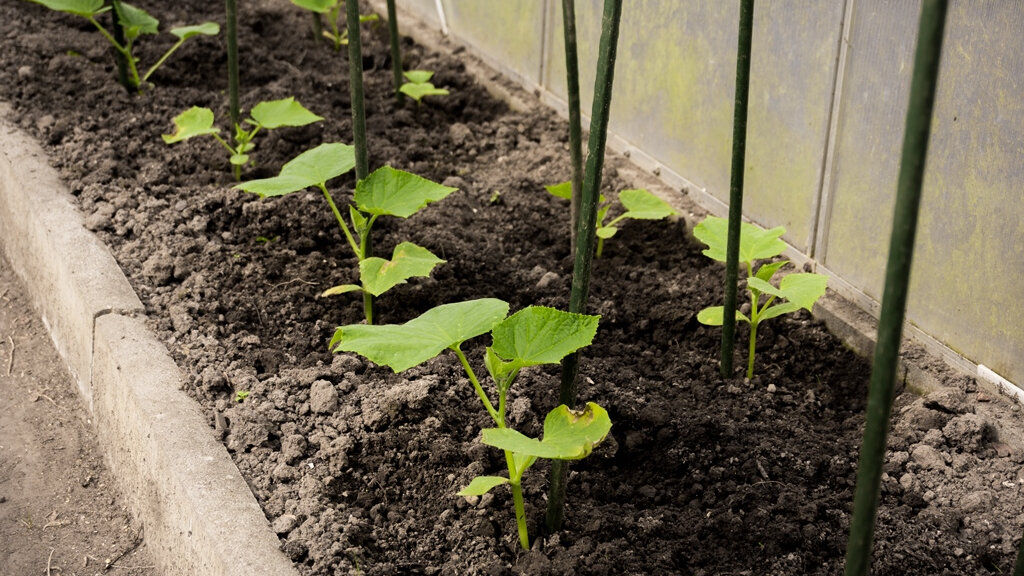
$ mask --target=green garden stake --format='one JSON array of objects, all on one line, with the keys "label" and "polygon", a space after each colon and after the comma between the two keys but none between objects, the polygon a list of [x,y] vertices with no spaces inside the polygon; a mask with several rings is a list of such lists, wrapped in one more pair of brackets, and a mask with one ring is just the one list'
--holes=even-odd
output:
[{"label": "green garden stake", "polygon": [[[580,204],[576,234],[578,241],[575,257],[570,300],[570,313],[585,313],[589,290],[590,275],[596,240],[597,207],[601,183],[613,84],[615,63],[622,7],[622,0],[605,0],[602,21],[602,29],[592,111],[587,163]],[[567,473],[566,466],[553,462],[546,520],[548,530],[553,531],[560,528],[563,520]],[[559,397],[575,400],[579,363],[579,354],[574,352],[563,359]]]},{"label": "green garden stake", "polygon": [[720,364],[722,378],[730,378],[733,370],[733,355],[735,340],[737,290],[741,217],[742,213],[747,118],[754,6],[754,0],[741,0],[740,11],[734,108],[733,136],[726,264],[726,271]]},{"label": "green garden stake", "polygon": [[923,0],[906,122],[892,231],[872,374],[870,382],[864,438],[862,442],[845,568],[845,576],[866,576],[870,568],[872,544],[889,423],[892,406],[917,223],[935,93],[937,83],[948,0]]},{"label": "green garden stake", "polygon": [[582,135],[581,123],[578,57],[575,18],[575,0],[563,0],[562,4],[567,78],[568,111],[569,123],[569,148],[572,167],[570,210],[570,235],[571,253],[575,259],[577,244],[577,230],[580,199],[583,183]]},{"label": "green garden stake", "polygon": [[237,15],[236,0],[226,0],[226,24],[227,44],[228,76],[230,116],[233,127],[238,127],[241,121],[239,98],[239,80],[237,34]]},{"label": "green garden stake", "polygon": [[[112,27],[112,35],[115,41],[123,47],[125,44],[125,37],[124,30],[117,15],[120,11],[119,0],[112,0],[113,11],[111,11]],[[124,54],[115,49],[115,59],[117,64],[118,76],[119,82],[130,92],[133,88],[130,82],[128,74],[128,64]]]},{"label": "green garden stake", "polygon": [[[355,172],[357,182],[366,178],[369,173],[368,168],[364,98],[359,6],[357,1],[347,1],[346,6],[346,22],[348,33],[348,47],[351,103],[353,124],[353,145],[355,149]],[[363,294],[364,302],[364,313],[367,324],[373,324],[374,312],[373,296],[367,292]],[[372,239],[367,233],[364,246],[363,258],[373,257]]]},{"label": "green garden stake", "polygon": [[388,22],[394,86],[397,102],[400,106],[404,101],[404,95],[399,90],[404,82],[403,75],[403,71],[397,15],[395,0],[387,0]]}]

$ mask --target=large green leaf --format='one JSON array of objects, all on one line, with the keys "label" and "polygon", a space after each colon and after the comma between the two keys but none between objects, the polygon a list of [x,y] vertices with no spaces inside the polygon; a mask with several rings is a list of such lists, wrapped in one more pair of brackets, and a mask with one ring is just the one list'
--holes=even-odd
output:
[{"label": "large green leaf", "polygon": [[571,199],[572,193],[572,182],[570,181],[560,183],[551,185],[546,185],[545,188],[549,193],[557,197],[565,199]]},{"label": "large green leaf", "polygon": [[410,277],[428,277],[435,266],[446,261],[439,258],[426,249],[410,242],[402,242],[394,249],[391,261],[376,257],[368,258],[359,262],[360,277],[364,290],[375,296],[379,296],[396,285],[404,283]]},{"label": "large green leaf", "polygon": [[250,115],[257,125],[267,129],[273,129],[285,126],[301,127],[324,119],[303,107],[293,96],[278,100],[261,102],[252,108]]},{"label": "large green leaf", "polygon": [[416,84],[422,84],[430,81],[434,74],[434,71],[424,70],[408,70],[403,73],[406,79],[410,82]]},{"label": "large green leaf", "polygon": [[375,171],[357,184],[354,198],[356,206],[362,211],[374,215],[388,215],[407,218],[430,203],[442,199],[458,189],[441,185],[413,174],[385,166]]},{"label": "large green leaf", "polygon": [[622,190],[619,195],[619,200],[627,210],[624,216],[628,218],[639,219],[658,220],[676,214],[675,210],[664,201],[643,189]]},{"label": "large green leaf", "polygon": [[198,25],[187,26],[172,28],[169,32],[183,41],[198,35],[216,36],[220,32],[220,28],[218,24],[214,22],[205,22]]},{"label": "large green leaf", "polygon": [[345,351],[357,353],[380,365],[389,366],[397,373],[422,363],[436,356],[445,349],[459,344],[471,338],[488,332],[507,315],[509,304],[497,299],[480,299],[438,306],[401,325],[369,325],[361,324],[344,326],[337,329],[329,345],[334,352]]},{"label": "large green leaf", "polygon": [[150,35],[154,35],[158,33],[159,21],[144,10],[123,2],[116,5],[119,7],[118,13],[119,21],[122,26],[126,39],[130,42],[144,34]]},{"label": "large green leaf", "polygon": [[63,12],[76,15],[87,18],[92,17],[107,10],[103,6],[105,0],[29,0],[35,3],[42,5],[52,10]]},{"label": "large green leaf", "polygon": [[825,293],[827,285],[827,277],[821,274],[809,273],[799,273],[786,276],[781,280],[778,290],[779,295],[788,301],[771,307],[762,314],[761,318],[765,320],[795,311],[801,308],[811,311],[814,305]]},{"label": "large green leaf", "polygon": [[284,165],[279,175],[271,178],[253,180],[236,185],[235,188],[264,197],[280,196],[322,184],[353,169],[355,165],[355,153],[353,147],[342,143],[325,143],[301,154]]},{"label": "large green leaf", "polygon": [[332,8],[338,4],[339,0],[290,0],[293,4],[302,8],[315,12],[323,14],[328,12]]},{"label": "large green leaf", "polygon": [[493,352],[506,361],[515,363],[520,367],[559,362],[563,357],[590,344],[595,336],[600,316],[570,313],[552,308],[537,306],[530,306],[514,314],[495,326],[493,330]]},{"label": "large green leaf", "polygon": [[485,494],[495,487],[500,485],[509,483],[509,479],[504,477],[490,476],[478,476],[473,479],[470,484],[456,494],[460,496],[481,496]]},{"label": "large green leaf", "polygon": [[429,96],[434,96],[449,95],[449,90],[435,87],[432,83],[427,82],[421,83],[415,83],[409,82],[401,85],[399,89],[400,92],[412,98],[418,102],[424,97]]},{"label": "large green leaf", "polygon": [[172,119],[176,129],[173,134],[163,134],[162,137],[166,144],[170,144],[185,140],[199,135],[218,134],[220,129],[213,127],[214,115],[210,109],[193,106]]},{"label": "large green leaf", "polygon": [[611,421],[606,411],[596,403],[590,402],[583,411],[574,411],[561,404],[545,417],[543,438],[539,440],[530,438],[510,428],[492,428],[483,430],[483,443],[492,446],[521,455],[552,459],[573,460],[584,458],[592,452],[594,446],[601,442],[607,435],[611,427]]},{"label": "large green leaf", "polygon": [[[785,227],[777,227],[770,230],[765,230],[752,224],[743,222],[740,228],[739,262],[751,263],[755,260],[771,258],[780,254],[785,250],[786,246],[780,238],[785,232]],[[694,236],[709,247],[702,252],[707,256],[718,261],[725,262],[726,258],[727,234],[728,224],[726,219],[709,216],[694,228]]]}]

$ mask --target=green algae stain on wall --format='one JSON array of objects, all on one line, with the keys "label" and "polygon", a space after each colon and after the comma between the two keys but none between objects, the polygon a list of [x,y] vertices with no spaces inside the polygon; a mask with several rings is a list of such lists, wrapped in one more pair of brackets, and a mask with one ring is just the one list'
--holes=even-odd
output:
[{"label": "green algae stain on wall", "polygon": [[539,76],[542,58],[543,18],[544,2],[537,0],[445,0],[444,6],[449,26],[452,31],[483,53],[487,54],[532,83],[538,84],[542,81]]}]

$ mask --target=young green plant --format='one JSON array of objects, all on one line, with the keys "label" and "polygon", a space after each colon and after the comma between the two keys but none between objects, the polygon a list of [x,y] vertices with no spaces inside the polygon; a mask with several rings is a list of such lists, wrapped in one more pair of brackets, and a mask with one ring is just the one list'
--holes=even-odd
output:
[{"label": "young green plant", "polygon": [[[230,154],[229,160],[236,180],[241,180],[241,168],[249,162],[251,153],[255,147],[252,141],[258,132],[263,129],[269,130],[284,127],[299,127],[323,120],[323,118],[309,111],[292,97],[279,100],[261,102],[252,108],[249,118],[234,126],[234,134],[233,145],[219,135],[220,129],[214,126],[214,113],[209,108],[193,107],[183,112],[173,119],[176,130],[173,134],[165,134],[161,136],[168,145],[198,136],[209,135],[218,141]],[[249,130],[243,125],[249,125]]]},{"label": "young green plant", "polygon": [[[678,213],[665,202],[648,191],[643,189],[630,189],[619,192],[619,201],[625,210],[622,214],[605,224],[605,220],[612,206],[612,202],[606,202],[606,198],[603,194],[599,196],[598,203],[602,205],[597,210],[597,224],[596,228],[597,244],[595,256],[601,258],[604,240],[612,238],[618,231],[616,224],[626,219],[649,220],[660,220]],[[548,192],[557,197],[572,200],[572,188],[570,181],[544,187]]]},{"label": "young green plant", "polygon": [[[746,376],[751,379],[754,373],[755,349],[758,325],[763,321],[802,309],[811,311],[813,304],[825,294],[827,279],[824,275],[812,273],[798,273],[785,275],[777,287],[770,282],[776,272],[788,262],[784,260],[762,264],[755,273],[754,261],[773,258],[785,251],[785,244],[780,238],[785,232],[785,228],[781,227],[765,230],[744,221],[740,230],[739,263],[745,266],[748,274],[747,287],[751,300],[750,317],[737,310],[737,319],[750,323],[749,355]],[[725,263],[726,255],[728,221],[722,218],[709,216],[694,228],[694,236],[709,247],[702,253],[715,260]],[[713,306],[701,310],[696,318],[705,325],[719,326],[723,324],[723,306]],[[762,304],[762,296],[766,297]]]},{"label": "young green plant", "polygon": [[[351,325],[338,328],[329,345],[334,352],[355,352],[398,373],[428,361],[448,349],[458,358],[478,398],[497,427],[482,430],[482,443],[504,450],[508,476],[478,476],[457,494],[463,496],[480,496],[501,485],[509,484],[512,494],[520,544],[524,550],[530,549],[521,481],[523,475],[538,459],[575,460],[584,458],[606,437],[612,425],[607,412],[596,403],[588,403],[583,411],[575,411],[562,404],[546,415],[541,439],[531,438],[509,427],[506,421],[508,392],[523,368],[545,364],[556,364],[564,357],[590,344],[596,334],[599,316],[575,314],[539,306],[530,306],[510,316],[508,303],[495,299],[481,299],[439,306],[402,325]],[[497,407],[484,389],[461,348],[464,341],[491,332],[492,346],[485,348],[484,363],[497,391]]]},{"label": "young green plant", "polygon": [[[139,61],[132,52],[136,40],[143,35],[158,35],[159,21],[143,10],[123,2],[117,2],[112,6],[105,6],[105,0],[28,0],[53,10],[78,16],[84,18],[94,25],[120,55],[127,65],[130,76],[126,78],[125,89],[141,91],[149,78],[169,57],[189,39],[199,35],[207,35],[211,36],[219,34],[219,25],[213,22],[206,22],[196,25],[172,28],[169,32],[178,38],[177,42],[154,64],[141,76],[137,65]],[[113,9],[114,15],[123,31],[124,41],[118,41],[113,34],[97,21],[97,16]]]},{"label": "young green plant", "polygon": [[[339,143],[326,143],[301,154],[283,166],[278,176],[244,182],[234,187],[264,198],[281,196],[314,187],[319,189],[328,203],[349,246],[358,260],[360,284],[347,284],[333,287],[324,292],[324,296],[353,292],[368,293],[375,297],[413,277],[428,277],[435,266],[444,262],[428,250],[410,242],[401,242],[394,249],[391,260],[367,256],[366,248],[372,227],[380,216],[409,217],[429,204],[445,198],[457,189],[438,184],[424,178],[386,166],[378,169],[357,183],[347,223],[325,185],[328,181],[352,170],[355,165],[355,152],[352,146]],[[372,306],[363,306],[367,324],[373,324]]]},{"label": "young green plant", "polygon": [[429,96],[434,96],[449,95],[449,90],[435,87],[430,81],[434,74],[434,71],[422,70],[410,70],[403,73],[407,81],[399,87],[399,92],[406,95],[415,100],[418,104],[422,104],[422,98]]},{"label": "young green plant", "polygon": [[[314,20],[314,33],[331,40],[335,51],[340,51],[341,46],[348,44],[348,34],[346,28],[338,26],[338,19],[345,0],[290,0],[294,5],[312,12]],[[362,23],[380,20],[378,15],[374,14],[360,15],[359,21]],[[323,30],[320,18],[325,15],[332,30]]]}]

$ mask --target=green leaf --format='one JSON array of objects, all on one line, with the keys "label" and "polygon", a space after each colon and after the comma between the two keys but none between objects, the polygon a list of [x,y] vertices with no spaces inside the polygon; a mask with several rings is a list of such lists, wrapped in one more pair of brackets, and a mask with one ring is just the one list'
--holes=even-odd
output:
[{"label": "green leaf", "polygon": [[429,82],[434,74],[434,71],[424,70],[410,70],[403,73],[405,77],[410,83],[419,84]]},{"label": "green leaf", "polygon": [[379,16],[376,14],[359,14],[359,22],[362,23],[370,22],[374,22],[379,20]]},{"label": "green leaf", "polygon": [[285,164],[277,177],[254,180],[238,184],[233,188],[257,194],[262,198],[284,195],[305,189],[312,186],[323,185],[328,181],[353,169],[355,165],[355,152],[352,146],[339,143],[325,143],[303,153]]},{"label": "green leaf", "polygon": [[557,407],[545,417],[543,439],[539,440],[530,438],[510,428],[492,428],[483,430],[483,443],[495,447],[521,455],[552,459],[572,460],[581,459],[589,455],[595,446],[606,437],[611,427],[611,421],[606,411],[596,403],[590,402],[583,411],[573,411],[563,404]]},{"label": "green leaf", "polygon": [[664,201],[643,189],[622,190],[619,195],[619,200],[627,210],[622,216],[635,219],[658,220],[676,214],[675,210]]},{"label": "green leaf", "polygon": [[537,306],[530,306],[514,314],[495,326],[493,330],[493,348],[495,353],[505,360],[515,362],[521,367],[559,362],[563,357],[588,345],[592,342],[597,330],[600,316],[570,313],[552,308]]},{"label": "green leaf", "polygon": [[356,206],[363,212],[375,215],[388,215],[407,218],[430,203],[442,199],[458,189],[441,185],[410,173],[384,166],[357,183],[354,199]]},{"label": "green leaf", "polygon": [[[702,309],[697,316],[698,323],[699,322],[706,325],[715,326],[720,326],[723,324],[724,308],[723,306],[715,306]],[[736,319],[749,322],[749,318],[741,312],[737,310],[736,315]]]},{"label": "green leaf", "polygon": [[52,10],[63,12],[87,18],[92,17],[107,10],[103,8],[104,0],[29,0],[35,3],[42,5]]},{"label": "green leaf", "polygon": [[[771,258],[781,254],[787,246],[780,238],[785,232],[785,227],[777,227],[770,230],[765,230],[752,224],[743,222],[740,227],[740,238],[739,261],[745,263],[751,263],[755,260]],[[717,261],[726,262],[727,231],[728,225],[727,220],[713,216],[709,216],[694,228],[694,236],[709,247],[702,252],[707,256]]]},{"label": "green leaf", "polygon": [[762,312],[759,318],[759,322],[794,312],[802,308],[796,303],[785,301],[773,305]]},{"label": "green leaf", "polygon": [[123,28],[126,39],[130,42],[144,34],[150,35],[154,35],[158,33],[159,21],[143,10],[126,3],[122,2],[116,5],[121,8],[118,12],[119,20]]},{"label": "green leaf", "polygon": [[402,325],[372,325],[358,324],[339,327],[329,345],[334,352],[345,351],[357,353],[380,365],[389,366],[397,373],[422,363],[440,354],[444,349],[455,346],[471,338],[488,332],[507,315],[509,305],[503,301],[495,299],[480,299],[438,306]]},{"label": "green leaf", "polygon": [[596,229],[596,236],[602,239],[608,239],[614,236],[617,232],[618,228],[611,226],[601,226]]},{"label": "green leaf", "polygon": [[[610,209],[611,205],[606,205],[601,207],[597,210],[596,221],[599,225],[605,220],[606,216]],[[600,201],[603,202],[603,200]]]},{"label": "green leaf", "polygon": [[545,189],[551,194],[557,197],[565,199],[571,199],[572,193],[572,185],[571,181],[567,181],[561,183],[545,186]]},{"label": "green leaf", "polygon": [[781,291],[769,283],[756,277],[750,277],[748,280],[748,287],[758,291],[763,294],[767,294],[782,298],[786,297]]},{"label": "green leaf", "polygon": [[368,258],[359,262],[360,278],[365,290],[374,296],[379,296],[396,285],[405,283],[408,278],[415,277],[428,277],[435,266],[446,261],[439,258],[426,249],[410,242],[402,242],[394,249],[391,261],[376,257]]},{"label": "green leaf", "polygon": [[442,95],[449,95],[448,89],[437,88],[432,84],[428,82],[422,83],[413,83],[409,82],[402,85],[399,89],[400,92],[418,101],[427,96]]},{"label": "green leaf", "polygon": [[362,287],[354,284],[346,284],[332,287],[321,293],[320,297],[325,297],[358,291],[362,291]]},{"label": "green leaf", "polygon": [[323,118],[309,111],[292,97],[278,100],[261,102],[251,109],[250,115],[257,125],[267,129],[273,129],[285,126],[302,126],[323,120]]},{"label": "green leaf", "polygon": [[509,483],[508,478],[493,476],[478,476],[473,479],[470,484],[456,494],[460,496],[482,496],[494,488],[500,485]]},{"label": "green leaf", "polygon": [[172,119],[176,129],[173,134],[163,134],[162,137],[166,144],[170,144],[185,140],[195,136],[219,133],[220,129],[213,127],[214,115],[210,109],[193,106]]},{"label": "green leaf", "polygon": [[230,164],[237,166],[244,166],[249,160],[249,154],[240,154],[236,153],[231,155],[229,159]]},{"label": "green leaf", "polygon": [[220,32],[220,28],[218,24],[214,22],[205,22],[198,25],[194,25],[174,28],[168,31],[173,35],[184,41],[198,35],[216,36]]},{"label": "green leaf", "polygon": [[328,12],[332,8],[338,5],[339,0],[291,0],[292,3],[297,6],[311,11],[323,14]]},{"label": "green leaf", "polygon": [[352,205],[349,205],[349,211],[350,219],[357,234],[363,231],[368,223],[368,219]]},{"label": "green leaf", "polygon": [[821,274],[809,273],[798,273],[785,276],[780,283],[780,290],[786,299],[811,312],[814,303],[824,295],[827,287],[827,277]]},{"label": "green leaf", "polygon": [[765,264],[760,267],[755,275],[758,278],[764,281],[769,282],[776,272],[783,266],[789,262],[786,260],[782,260],[776,262]]}]

